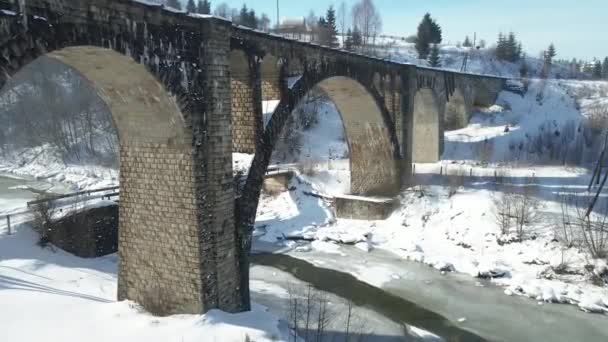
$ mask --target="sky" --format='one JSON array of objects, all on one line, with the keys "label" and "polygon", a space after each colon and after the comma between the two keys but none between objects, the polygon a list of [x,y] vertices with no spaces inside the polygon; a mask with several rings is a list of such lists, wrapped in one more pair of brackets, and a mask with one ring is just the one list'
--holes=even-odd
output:
[{"label": "sky", "polygon": [[[552,41],[555,45],[558,53],[557,59],[569,59],[573,58],[589,60],[608,56],[608,0],[378,0],[374,0],[383,20],[383,33],[404,36],[415,34],[418,23],[425,13],[429,12],[443,28],[445,43],[455,43],[463,40],[467,34],[472,38],[475,32],[478,38],[494,44],[499,32],[514,31],[529,55],[538,56]],[[342,0],[280,0],[280,18],[306,16],[312,8],[317,15],[324,14],[329,5],[339,6]],[[274,23],[276,19],[276,0],[211,0],[213,8],[224,1],[231,6],[239,8],[245,3],[259,12],[267,13]],[[349,8],[358,0],[343,0]]]}]

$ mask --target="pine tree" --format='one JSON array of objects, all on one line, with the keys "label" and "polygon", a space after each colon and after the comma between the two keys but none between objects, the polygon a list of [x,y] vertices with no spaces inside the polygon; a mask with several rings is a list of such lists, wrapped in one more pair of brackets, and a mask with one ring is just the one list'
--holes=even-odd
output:
[{"label": "pine tree", "polygon": [[442,30],[439,24],[437,24],[435,20],[431,19],[431,29],[430,27],[431,38],[430,43],[435,44],[440,44],[442,41]]},{"label": "pine tree", "polygon": [[258,20],[254,9],[251,9],[248,14],[246,26],[251,27],[249,28],[257,29],[258,27]]},{"label": "pine tree", "polygon": [[545,54],[545,58],[548,62],[550,65],[552,62],[554,57],[557,55],[555,47],[553,43],[551,43],[548,49]]},{"label": "pine tree", "polygon": [[433,39],[432,34],[432,27],[433,22],[431,17],[429,13],[426,13],[418,27],[417,36],[415,46],[418,53],[418,59],[427,59],[430,49],[430,45]]},{"label": "pine tree", "polygon": [[211,12],[211,4],[209,0],[200,0],[198,1],[197,12],[200,14],[210,14]]},{"label": "pine tree", "polygon": [[464,47],[472,47],[473,44],[472,43],[469,37],[470,36],[466,36],[464,41],[462,45]]},{"label": "pine tree", "polygon": [[600,60],[596,60],[594,64],[593,70],[592,74],[593,78],[597,79],[601,79],[602,77],[602,63]]},{"label": "pine tree", "polygon": [[608,57],[606,57],[603,62],[602,69],[602,78],[607,79],[608,79]]},{"label": "pine tree", "polygon": [[359,47],[361,47],[362,43],[363,42],[361,33],[357,26],[355,27],[352,34],[352,41],[353,49],[355,49]]},{"label": "pine tree", "polygon": [[506,39],[503,33],[501,32],[500,34],[499,32],[496,48],[495,54],[497,59],[500,60],[506,60],[507,56],[506,47]]},{"label": "pine tree", "polygon": [[336,23],[336,15],[333,6],[330,6],[327,11],[326,16],[326,25],[327,45],[334,48],[339,47],[337,35],[338,35]]},{"label": "pine tree", "polygon": [[433,45],[430,50],[430,53],[428,59],[429,65],[432,67],[437,67],[441,66],[440,56],[439,54],[440,52],[437,44],[433,44]]},{"label": "pine tree", "polygon": [[517,60],[521,59],[523,55],[523,46],[521,42],[520,41],[517,45],[516,56],[517,56]]},{"label": "pine tree", "polygon": [[182,8],[181,4],[179,0],[167,0],[166,3],[167,6],[180,10],[182,9]]},{"label": "pine tree", "polygon": [[346,38],[344,42],[344,48],[349,51],[352,51],[353,49],[353,34],[351,29],[349,27],[348,31],[347,29]]},{"label": "pine tree", "polygon": [[324,17],[322,16],[318,19],[317,28],[317,35],[316,33],[317,39],[317,43],[321,44],[322,45],[328,45],[329,41],[328,36],[327,23]]},{"label": "pine tree", "polygon": [[528,76],[529,72],[529,67],[527,63],[524,58],[524,61],[523,59],[522,63],[519,70],[520,74],[520,75],[522,78],[526,78]]},{"label": "pine tree", "polygon": [[239,13],[238,24],[243,26],[247,26],[248,19],[249,13],[248,9],[245,3],[243,5]]},{"label": "pine tree", "polygon": [[506,42],[505,51],[506,55],[505,56],[507,61],[512,62],[516,62],[519,58],[518,54],[517,56],[518,44],[515,35],[512,31],[508,35]]},{"label": "pine tree", "polygon": [[195,0],[188,0],[186,7],[186,10],[190,13],[196,13],[197,7],[196,9],[196,5],[194,1]]}]

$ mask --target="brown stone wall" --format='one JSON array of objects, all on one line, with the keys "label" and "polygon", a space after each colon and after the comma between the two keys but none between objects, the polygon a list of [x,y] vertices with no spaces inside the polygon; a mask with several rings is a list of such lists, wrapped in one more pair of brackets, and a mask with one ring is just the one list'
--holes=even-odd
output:
[{"label": "brown stone wall", "polygon": [[232,102],[232,126],[233,146],[234,152],[247,153],[255,153],[255,148],[256,118],[254,113],[253,90],[248,80],[238,79],[233,78],[230,83]]},{"label": "brown stone wall", "polygon": [[128,299],[141,303],[150,311],[159,311],[165,314],[189,312],[202,312],[204,308],[201,296],[202,289],[196,202],[192,152],[190,148],[174,147],[159,143],[133,143],[121,146],[120,157],[120,188],[119,256],[120,260],[118,290],[119,300]]},{"label": "brown stone wall", "polygon": [[280,92],[279,80],[277,76],[277,78],[270,78],[262,79],[262,97],[263,101],[276,100],[280,100],[281,97]]},{"label": "brown stone wall", "polygon": [[[223,22],[205,21],[201,58],[203,77],[201,91],[204,96],[204,114],[207,122],[204,127],[206,131],[201,145],[197,146],[195,171],[199,240],[198,246],[200,251],[203,288],[203,301],[206,308],[217,308],[229,312],[235,312],[249,309],[250,305],[247,295],[249,284],[241,285],[241,273],[239,267],[238,250],[239,246],[236,239],[235,222],[235,194],[232,169],[232,154],[233,150],[231,114],[230,55],[230,23]],[[201,126],[202,113],[199,114],[196,126]],[[201,138],[201,132],[194,132],[195,139]]]}]

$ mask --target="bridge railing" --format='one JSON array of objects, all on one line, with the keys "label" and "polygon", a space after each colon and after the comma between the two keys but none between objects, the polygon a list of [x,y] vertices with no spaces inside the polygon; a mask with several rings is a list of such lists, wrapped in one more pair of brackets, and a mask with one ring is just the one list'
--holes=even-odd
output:
[{"label": "bridge railing", "polygon": [[[98,199],[109,199],[119,196],[119,189],[118,185],[113,187],[108,187],[92,190],[82,191],[68,194],[53,196],[41,199],[26,202],[26,209],[15,212],[11,212],[0,217],[4,216],[9,235],[12,235],[12,223],[14,223],[14,218],[20,216],[31,214],[35,213],[35,206],[45,203],[51,203],[67,199],[75,199],[67,203],[71,205]],[[106,193],[95,195],[104,192]]]}]

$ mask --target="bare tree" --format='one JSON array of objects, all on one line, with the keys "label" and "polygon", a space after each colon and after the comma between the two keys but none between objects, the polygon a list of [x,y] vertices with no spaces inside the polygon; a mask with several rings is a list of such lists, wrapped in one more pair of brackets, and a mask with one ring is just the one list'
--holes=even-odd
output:
[{"label": "bare tree", "polygon": [[381,34],[382,25],[382,21],[379,13],[373,1],[374,0],[361,0],[352,7],[352,17],[353,25],[362,33],[362,45],[369,51],[370,45],[377,35]]},{"label": "bare tree", "polygon": [[582,242],[589,254],[593,258],[604,258],[608,257],[608,202],[602,208],[600,213],[587,213],[587,209],[580,205],[575,205],[577,217],[576,224],[579,232],[582,238]]},{"label": "bare tree", "polygon": [[505,192],[498,197],[494,199],[494,203],[495,207],[494,215],[495,221],[499,227],[502,235],[506,236],[510,233],[511,225],[513,217],[513,209],[512,196]]},{"label": "bare tree", "polygon": [[512,197],[512,210],[515,226],[515,232],[518,239],[523,240],[527,235],[529,226],[539,222],[540,218],[538,214],[539,202],[535,197],[536,188],[531,179],[527,178],[520,193],[514,193],[510,194]]},{"label": "bare tree", "polygon": [[228,19],[230,19],[232,10],[230,6],[227,3],[223,2],[216,7],[214,11],[214,15]]},{"label": "bare tree", "polygon": [[338,15],[340,27],[341,37],[342,35],[342,46],[344,46],[344,42],[346,38],[345,33],[346,35],[347,25],[346,19],[347,17],[347,6],[346,4],[343,0],[338,8]]},{"label": "bare tree", "polygon": [[319,17],[315,14],[314,10],[311,9],[307,17],[306,18],[306,23],[308,27],[310,34],[310,39],[309,37],[310,42],[315,42],[317,38],[318,24]]}]

